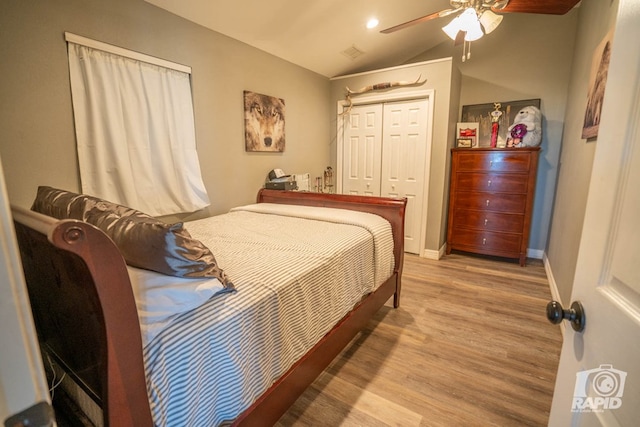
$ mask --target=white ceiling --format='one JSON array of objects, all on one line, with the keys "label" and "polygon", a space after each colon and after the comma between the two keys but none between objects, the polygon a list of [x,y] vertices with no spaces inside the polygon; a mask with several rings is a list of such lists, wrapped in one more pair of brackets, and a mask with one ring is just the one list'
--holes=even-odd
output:
[{"label": "white ceiling", "polygon": [[[422,53],[444,43],[451,48],[451,55],[455,55],[454,44],[441,29],[455,17],[451,16],[433,19],[390,34],[380,34],[381,30],[436,12],[452,8],[448,0],[213,0],[145,0],[145,1],[191,21],[325,76],[332,77],[402,64]],[[544,10],[558,0],[529,0]],[[367,30],[366,23],[372,16],[380,20],[379,27]],[[505,14],[505,21],[525,19],[529,14]],[[355,48],[363,53],[354,59],[344,53]],[[568,0],[562,0],[560,4],[566,4]]]},{"label": "white ceiling", "polygon": [[[450,21],[452,17],[436,19],[390,34],[380,34],[381,30],[427,14],[449,8],[449,0],[232,0],[144,0],[184,18],[325,76],[332,77],[367,70],[398,65],[443,42],[449,42],[453,51],[453,44],[442,31],[441,27]],[[378,28],[370,30],[365,27],[370,17],[377,17],[380,22]],[[353,59],[343,53],[353,47],[363,51],[362,55]]]}]

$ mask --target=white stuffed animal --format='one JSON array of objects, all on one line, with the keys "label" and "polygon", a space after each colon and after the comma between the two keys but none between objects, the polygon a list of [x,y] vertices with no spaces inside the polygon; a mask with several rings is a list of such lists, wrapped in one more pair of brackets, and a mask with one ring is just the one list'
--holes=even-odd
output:
[{"label": "white stuffed animal", "polygon": [[507,147],[532,147],[540,145],[542,137],[541,116],[540,110],[534,106],[528,106],[521,109],[515,116],[513,124],[508,127],[507,143]]}]

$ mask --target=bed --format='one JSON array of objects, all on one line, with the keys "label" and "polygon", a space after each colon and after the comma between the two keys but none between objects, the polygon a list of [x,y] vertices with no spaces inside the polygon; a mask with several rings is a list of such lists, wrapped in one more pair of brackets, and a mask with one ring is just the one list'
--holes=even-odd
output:
[{"label": "bed", "polygon": [[[405,199],[399,199],[269,190],[261,189],[255,204],[233,210],[223,219],[244,232],[227,236],[225,232],[209,235],[209,229],[226,229],[219,217],[186,223],[185,227],[214,250],[216,271],[206,273],[220,286],[205,291],[204,302],[154,322],[144,323],[147,315],[139,300],[135,272],[141,273],[109,226],[102,230],[79,219],[61,219],[13,206],[12,211],[27,285],[43,354],[55,361],[101,409],[105,425],[122,426],[169,425],[272,425],[364,326],[374,313],[393,296],[394,307],[399,307],[402,273]],[[322,244],[311,236],[317,233],[331,250],[344,258],[327,263],[314,249]],[[259,281],[270,269],[283,293],[269,283],[251,290],[243,284],[248,280]],[[391,236],[366,238],[371,229],[389,227]],[[245,324],[246,313],[236,314],[246,305],[261,318]],[[186,355],[195,357],[200,354],[200,364],[171,364]],[[344,218],[347,224],[315,217],[323,212]],[[237,245],[238,235],[250,237],[255,249]],[[306,276],[286,272],[287,259],[300,268]],[[256,253],[273,252],[276,258],[261,264]],[[291,332],[261,331],[264,324],[273,324]],[[250,383],[236,384],[231,372],[251,379]],[[241,252],[247,258],[243,263],[229,257],[231,252]],[[274,305],[290,314],[267,315]],[[305,327],[298,330],[291,319],[301,316]],[[307,276],[319,276],[321,285],[307,283]],[[245,225],[245,217],[255,218],[260,227]],[[359,283],[356,291],[345,291],[347,282]],[[376,262],[387,250],[392,261],[381,259],[382,267]],[[353,225],[361,219],[372,226]],[[189,410],[175,411],[188,403]],[[245,301],[249,299],[257,301],[257,307]],[[364,277],[354,275],[362,269]],[[354,249],[345,243],[356,242]],[[198,388],[192,395],[184,392]],[[315,317],[305,315],[316,310]]]}]

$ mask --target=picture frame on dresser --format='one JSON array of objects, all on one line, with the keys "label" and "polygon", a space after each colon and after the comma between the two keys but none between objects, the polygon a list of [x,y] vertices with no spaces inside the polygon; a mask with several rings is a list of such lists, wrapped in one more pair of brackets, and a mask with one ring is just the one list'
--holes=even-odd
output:
[{"label": "picture frame on dresser", "polygon": [[467,148],[474,148],[478,146],[479,123],[475,122],[458,122],[456,126],[456,147]]},{"label": "picture frame on dresser", "polygon": [[456,142],[456,147],[459,148],[472,148],[473,142],[474,141],[470,138],[458,138]]}]

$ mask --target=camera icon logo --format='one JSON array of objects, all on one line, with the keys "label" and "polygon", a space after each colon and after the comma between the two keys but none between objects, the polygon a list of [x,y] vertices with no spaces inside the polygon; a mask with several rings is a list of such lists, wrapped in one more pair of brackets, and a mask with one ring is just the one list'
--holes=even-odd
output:
[{"label": "camera icon logo", "polygon": [[576,381],[572,406],[572,412],[601,412],[607,409],[618,409],[622,404],[622,399],[627,373],[618,369],[614,369],[612,365],[604,364],[597,368],[583,371],[576,373]]}]

